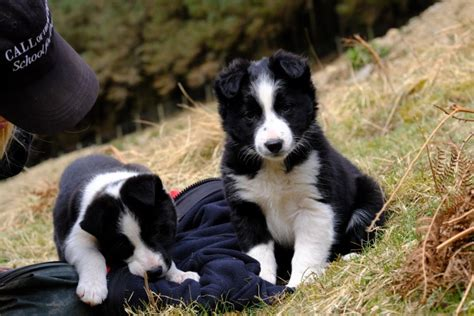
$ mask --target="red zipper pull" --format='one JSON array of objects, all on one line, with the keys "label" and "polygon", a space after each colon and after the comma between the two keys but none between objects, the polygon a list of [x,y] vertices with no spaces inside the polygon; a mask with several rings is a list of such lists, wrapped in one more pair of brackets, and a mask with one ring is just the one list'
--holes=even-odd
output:
[{"label": "red zipper pull", "polygon": [[175,199],[180,193],[180,191],[176,189],[171,189],[173,190],[170,190],[169,194],[172,199]]}]

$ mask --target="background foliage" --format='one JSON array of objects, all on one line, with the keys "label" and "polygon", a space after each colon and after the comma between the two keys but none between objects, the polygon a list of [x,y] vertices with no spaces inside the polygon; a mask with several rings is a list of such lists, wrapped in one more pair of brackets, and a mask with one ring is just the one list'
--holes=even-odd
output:
[{"label": "background foliage", "polygon": [[99,101],[79,129],[82,133],[67,133],[55,136],[50,143],[43,142],[39,144],[42,158],[53,155],[92,143],[101,143],[141,127],[135,121],[139,118],[151,121],[160,120],[177,108],[181,95],[176,86],[179,81],[194,98],[209,100],[212,96],[211,83],[218,71],[224,64],[237,56],[256,59],[279,48],[283,48],[315,58],[314,51],[321,57],[338,50],[340,37],[358,33],[371,37],[384,33],[390,27],[398,26],[433,2],[432,0],[234,0],[79,0],[49,0],[56,29],[81,54],[97,73],[101,86]]}]

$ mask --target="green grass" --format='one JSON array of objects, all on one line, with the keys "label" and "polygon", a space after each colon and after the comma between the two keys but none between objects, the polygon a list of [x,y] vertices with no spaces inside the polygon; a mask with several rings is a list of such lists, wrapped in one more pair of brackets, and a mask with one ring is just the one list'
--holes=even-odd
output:
[{"label": "green grass", "polygon": [[[358,70],[370,63],[373,62],[372,57],[368,49],[360,45],[356,45],[346,50],[345,57],[350,61],[351,65],[354,70]],[[384,58],[388,56],[390,52],[389,48],[385,46],[379,45],[375,43],[370,43],[373,50],[378,54],[380,58]]]}]

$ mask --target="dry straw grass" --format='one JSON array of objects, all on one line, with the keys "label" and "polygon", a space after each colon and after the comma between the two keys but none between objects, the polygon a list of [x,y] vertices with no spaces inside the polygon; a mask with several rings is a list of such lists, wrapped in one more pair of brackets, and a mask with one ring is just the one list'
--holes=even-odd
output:
[{"label": "dry straw grass", "polygon": [[[438,279],[427,276],[426,304],[420,301],[423,291],[423,279],[414,282],[422,290],[403,297],[395,285],[410,253],[414,250],[423,236],[417,234],[415,228],[417,219],[429,216],[436,219],[429,236],[433,238],[435,230],[442,233],[436,242],[442,242],[457,234],[458,230],[443,230],[439,221],[451,221],[462,215],[459,210],[447,207],[432,180],[427,155],[415,156],[428,138],[430,142],[426,147],[431,149],[433,145],[444,146],[448,140],[459,145],[472,131],[472,124],[449,118],[432,138],[427,136],[445,116],[436,106],[447,108],[450,103],[470,109],[474,108],[474,3],[470,0],[448,0],[437,4],[399,30],[392,30],[384,37],[376,40],[377,44],[387,46],[390,50],[388,57],[377,62],[384,66],[378,67],[368,76],[362,79],[354,74],[348,62],[342,58],[315,74],[321,108],[319,119],[328,136],[337,147],[365,171],[377,178],[388,194],[394,193],[389,208],[391,218],[375,246],[366,250],[362,256],[351,260],[334,262],[320,279],[297,290],[293,295],[279,299],[279,303],[265,308],[245,310],[243,314],[287,314],[316,313],[361,314],[392,313],[399,314],[435,312],[452,313],[460,306],[460,312],[468,313],[474,311],[474,299],[466,294],[462,305],[460,304],[469,282],[456,282],[447,293]],[[95,148],[68,155],[34,168],[27,173],[0,185],[0,192],[9,192],[9,197],[0,196],[0,204],[9,206],[0,210],[0,262],[13,266],[56,259],[52,241],[51,210],[54,189],[64,166],[78,156],[93,152],[106,152],[128,162],[143,163],[161,176],[168,188],[182,188],[198,180],[219,175],[219,165],[223,138],[214,104],[188,108],[180,115],[139,133],[128,136],[114,142],[108,147]],[[201,310],[199,306],[185,307],[171,307],[149,306],[149,313],[163,312],[182,315]],[[442,249],[443,253],[453,254],[459,249],[457,241]],[[466,145],[463,151],[466,157],[472,156],[472,146]],[[428,239],[427,250],[440,245]],[[466,247],[459,251],[455,256],[470,250]],[[404,181],[400,180],[411,164]],[[459,222],[464,223],[471,218],[467,216]],[[453,271],[461,271],[455,263]]]},{"label": "dry straw grass", "polygon": [[[126,140],[124,145],[125,149],[121,151],[122,159],[145,164],[160,175],[169,188],[182,188],[198,180],[209,177],[219,176],[219,164],[223,141],[223,134],[220,128],[220,123],[216,112],[208,106],[197,104],[193,107],[184,106],[186,113],[170,122],[162,123],[158,128],[144,134],[139,138]],[[165,132],[169,126],[173,126],[173,133]]]}]

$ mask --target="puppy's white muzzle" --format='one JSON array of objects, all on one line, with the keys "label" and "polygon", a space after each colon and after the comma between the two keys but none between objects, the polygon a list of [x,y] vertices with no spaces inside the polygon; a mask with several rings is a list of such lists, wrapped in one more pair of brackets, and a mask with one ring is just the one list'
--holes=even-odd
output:
[{"label": "puppy's white muzzle", "polygon": [[133,256],[127,260],[129,270],[132,274],[143,277],[147,274],[150,275],[159,276],[165,275],[169,268],[166,263],[161,253],[157,253],[145,248],[146,249],[135,249]]},{"label": "puppy's white muzzle", "polygon": [[255,147],[258,154],[264,158],[274,160],[280,160],[285,158],[290,152],[293,145],[293,136],[291,130],[286,122],[272,113],[265,120],[261,126],[258,129],[255,136]]}]

